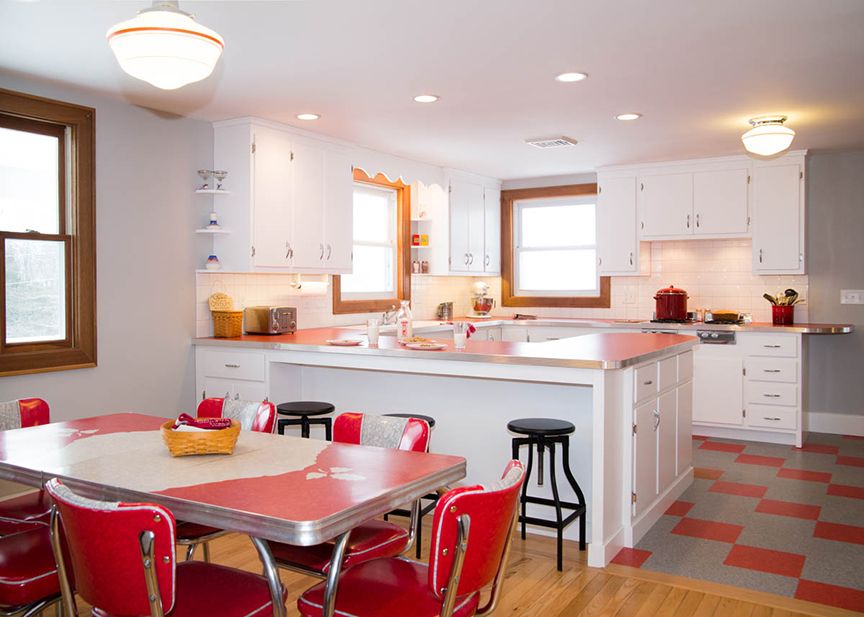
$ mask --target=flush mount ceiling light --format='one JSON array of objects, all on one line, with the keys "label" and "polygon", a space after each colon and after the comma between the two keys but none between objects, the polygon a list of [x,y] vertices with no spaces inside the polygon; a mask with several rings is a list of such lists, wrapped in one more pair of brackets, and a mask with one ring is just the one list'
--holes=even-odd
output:
[{"label": "flush mount ceiling light", "polygon": [[624,113],[616,116],[616,119],[623,121],[631,121],[639,119],[642,115],[638,113]]},{"label": "flush mount ceiling light", "polygon": [[419,103],[430,103],[437,102],[440,97],[436,95],[428,94],[422,94],[414,97],[413,100]]},{"label": "flush mount ceiling light", "polygon": [[301,113],[296,115],[296,119],[307,121],[311,121],[316,120],[320,118],[320,114],[310,113]]},{"label": "flush mount ceiling light", "polygon": [[587,78],[588,76],[587,74],[580,72],[566,72],[558,75],[554,78],[558,81],[561,82],[569,83],[581,81]]},{"label": "flush mount ceiling light", "polygon": [[742,135],[742,141],[747,151],[762,156],[770,156],[781,152],[789,148],[795,136],[795,131],[783,125],[788,117],[781,115],[761,116],[750,119],[749,123],[754,127]]},{"label": "flush mount ceiling light", "polygon": [[107,31],[106,38],[122,69],[131,76],[147,82],[160,89],[172,90],[206,78],[211,74],[224,48],[224,41],[218,33],[197,23],[191,15],[180,10],[176,0],[158,0],[153,2],[152,7],[141,11],[132,19],[114,25]]}]

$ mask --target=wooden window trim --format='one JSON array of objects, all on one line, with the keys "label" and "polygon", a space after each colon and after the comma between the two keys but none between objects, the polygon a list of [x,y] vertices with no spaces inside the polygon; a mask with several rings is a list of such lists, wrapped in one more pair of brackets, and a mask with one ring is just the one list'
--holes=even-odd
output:
[{"label": "wooden window trim", "polygon": [[586,184],[507,190],[501,192],[501,241],[502,305],[510,307],[559,307],[582,308],[609,308],[611,304],[611,279],[607,276],[600,276],[600,296],[573,296],[569,297],[551,296],[525,296],[513,295],[516,288],[514,279],[515,271],[513,260],[514,252],[513,205],[515,201],[573,196],[583,197],[597,194],[597,183]]},{"label": "wooden window trim", "polygon": [[343,300],[341,293],[341,275],[334,275],[332,282],[332,314],[343,314],[384,312],[399,304],[403,300],[411,300],[411,289],[410,240],[411,187],[400,180],[390,181],[380,172],[373,178],[360,168],[354,168],[353,181],[396,190],[397,232],[396,284],[397,283],[396,297],[380,299]]},{"label": "wooden window trim", "polygon": [[[69,274],[67,289],[67,341],[5,345],[5,319],[0,319],[0,376],[74,369],[97,366],[96,313],[96,228],[95,205],[95,109],[21,93],[0,89],[0,115],[11,125],[17,122],[22,127],[33,123],[54,125],[66,135],[60,189],[67,202],[60,218],[60,235],[4,233],[5,237],[29,237],[33,239],[63,239],[67,247],[66,269]],[[5,311],[5,299],[0,295],[0,311]],[[5,281],[0,280],[0,294],[5,294]],[[56,129],[48,127],[49,134]]]}]

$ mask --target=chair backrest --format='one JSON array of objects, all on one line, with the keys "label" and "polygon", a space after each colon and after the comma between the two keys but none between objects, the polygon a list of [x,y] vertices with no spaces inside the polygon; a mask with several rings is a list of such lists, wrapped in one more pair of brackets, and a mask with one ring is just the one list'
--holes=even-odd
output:
[{"label": "chair backrest", "polygon": [[444,494],[437,503],[434,514],[428,573],[428,584],[435,595],[443,600],[457,550],[458,520],[462,515],[470,516],[470,527],[463,565],[456,595],[460,596],[477,591],[494,581],[502,565],[504,552],[510,539],[520,489],[524,480],[524,468],[519,461],[513,460],[508,463],[501,480],[488,487],[481,485],[455,488]]},{"label": "chair backrest", "polygon": [[5,430],[28,427],[46,424],[50,422],[50,413],[48,403],[40,398],[26,398],[5,402],[0,402],[0,430]]},{"label": "chair backrest", "polygon": [[349,412],[340,414],[335,420],[333,428],[333,438],[335,442],[365,445],[419,452],[427,452],[430,435],[429,425],[423,420],[415,418],[402,418]]},{"label": "chair backrest", "polygon": [[275,405],[268,401],[259,402],[255,401],[244,401],[227,398],[209,398],[201,401],[198,406],[196,413],[198,417],[216,418],[229,417],[239,420],[243,429],[258,432],[273,433],[277,414]]},{"label": "chair backrest", "polygon": [[169,510],[156,504],[107,502],[89,499],[76,494],[54,477],[45,486],[54,500],[60,517],[61,526],[69,549],[69,561],[75,581],[75,589],[86,602],[108,613],[116,615],[151,615],[142,556],[141,533],[149,531],[154,534],[154,565],[163,609],[166,614],[173,609],[175,593],[175,519]]}]

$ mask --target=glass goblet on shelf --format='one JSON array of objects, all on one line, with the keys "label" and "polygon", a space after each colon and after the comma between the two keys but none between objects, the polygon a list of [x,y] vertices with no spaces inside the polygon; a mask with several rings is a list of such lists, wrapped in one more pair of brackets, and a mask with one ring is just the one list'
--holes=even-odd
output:
[{"label": "glass goblet on shelf", "polygon": [[224,170],[213,170],[212,173],[217,182],[216,188],[215,190],[219,191],[223,190],[222,182],[228,174],[228,172]]},{"label": "glass goblet on shelf", "polygon": [[204,183],[200,186],[198,190],[208,190],[209,186],[208,181],[213,173],[211,170],[201,169],[196,172],[202,179]]}]

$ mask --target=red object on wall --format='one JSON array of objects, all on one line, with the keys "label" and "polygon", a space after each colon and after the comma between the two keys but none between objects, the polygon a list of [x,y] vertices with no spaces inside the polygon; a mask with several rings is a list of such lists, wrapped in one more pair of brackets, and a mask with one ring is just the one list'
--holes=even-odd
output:
[{"label": "red object on wall", "polygon": [[655,319],[660,320],[671,320],[684,321],[687,317],[687,300],[689,296],[685,290],[676,288],[671,285],[668,288],[664,288],[657,291],[654,297],[656,302]]}]

